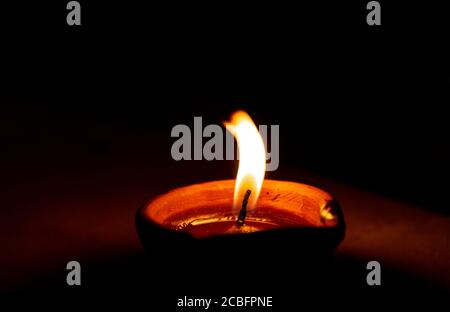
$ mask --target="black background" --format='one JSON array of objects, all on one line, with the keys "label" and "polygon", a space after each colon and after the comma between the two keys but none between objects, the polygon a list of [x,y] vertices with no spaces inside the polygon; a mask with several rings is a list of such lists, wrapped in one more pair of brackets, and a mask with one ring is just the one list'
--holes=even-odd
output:
[{"label": "black background", "polygon": [[[135,186],[153,188],[149,195],[163,191],[174,186],[212,179],[233,177],[234,163],[185,162],[175,163],[170,159],[170,130],[176,123],[193,124],[193,116],[203,116],[205,124],[223,122],[235,109],[244,108],[260,124],[279,124],[281,132],[280,170],[270,174],[270,178],[308,180],[308,175],[297,178],[288,169],[293,168],[341,183],[346,183],[417,206],[447,218],[450,208],[447,202],[450,148],[447,106],[449,102],[450,72],[448,42],[448,9],[443,5],[426,2],[382,2],[382,27],[366,25],[366,1],[310,1],[303,3],[176,3],[154,4],[80,1],[82,9],[82,26],[67,27],[65,1],[57,4],[38,1],[29,4],[9,4],[2,9],[3,84],[1,97],[2,181],[5,216],[24,217],[16,211],[33,211],[32,205],[22,206],[21,199],[31,192],[37,201],[55,187],[45,177],[58,176],[62,180],[79,170],[93,173],[74,177],[79,186],[90,180],[89,186],[79,187],[77,195],[82,196],[90,191],[107,192],[108,182],[133,177]],[[14,251],[14,226],[9,226],[2,235],[8,253]],[[146,266],[140,257],[118,261],[121,268]],[[2,286],[7,290],[34,290],[40,286],[14,286],[10,276]],[[390,286],[395,289],[415,279],[410,276],[403,279],[394,274],[397,283]],[[117,262],[109,261],[90,271],[108,271]],[[364,275],[364,267],[344,261],[346,267]],[[426,297],[437,290],[419,287],[413,290]],[[102,171],[121,166],[122,171],[112,177]],[[93,287],[87,292],[92,300],[103,289]],[[47,283],[52,291],[58,290],[58,283],[49,277]],[[61,203],[71,202],[71,193],[57,197]],[[22,267],[6,262],[12,270],[22,271]],[[367,300],[377,300],[374,294],[366,292]],[[56,246],[65,242],[57,240],[46,244]],[[57,193],[69,186],[62,181]],[[60,213],[71,210],[62,203]],[[154,155],[147,164],[143,156]],[[394,296],[396,289],[380,299]],[[350,289],[357,288],[350,277]],[[171,168],[166,174],[158,167]],[[118,284],[117,293],[126,292]],[[123,279],[133,285],[133,278]],[[346,297],[344,290],[337,298]],[[135,203],[145,199],[134,198]]]}]

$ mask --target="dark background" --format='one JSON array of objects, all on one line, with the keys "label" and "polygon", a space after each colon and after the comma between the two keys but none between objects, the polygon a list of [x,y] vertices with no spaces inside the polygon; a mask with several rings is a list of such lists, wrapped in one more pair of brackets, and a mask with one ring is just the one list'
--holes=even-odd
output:
[{"label": "dark background", "polygon": [[[65,26],[65,4],[34,3],[6,5],[2,12],[3,51],[3,84],[0,98],[1,178],[2,290],[30,294],[40,289],[62,292],[72,301],[72,294],[65,284],[65,262],[78,259],[88,267],[85,290],[76,290],[78,298],[94,298],[106,288],[124,294],[144,285],[150,270],[134,231],[134,211],[148,198],[175,187],[196,182],[234,177],[236,166],[233,162],[175,162],[170,157],[170,130],[177,124],[193,124],[193,116],[202,116],[205,124],[223,122],[235,109],[245,109],[258,124],[280,124],[280,169],[267,177],[312,183],[333,192],[341,202],[348,224],[347,236],[332,265],[333,273],[322,284],[339,288],[338,276],[346,286],[336,297],[340,299],[356,289],[371,301],[410,297],[430,299],[448,292],[450,281],[448,274],[449,208],[447,201],[450,152],[448,114],[450,75],[447,41],[448,11],[444,5],[421,2],[389,3],[382,1],[382,27],[367,27],[365,2],[254,3],[138,4],[114,2],[96,3],[80,1],[82,8],[82,27]],[[375,258],[387,266],[384,292],[365,287],[365,263]],[[169,311],[175,297],[190,294],[182,287],[159,303]],[[221,296],[219,282],[208,290],[214,295]],[[286,307],[294,303],[291,296],[280,295]],[[282,294],[292,281],[282,281],[278,291]],[[191,296],[203,296],[192,290]]]}]

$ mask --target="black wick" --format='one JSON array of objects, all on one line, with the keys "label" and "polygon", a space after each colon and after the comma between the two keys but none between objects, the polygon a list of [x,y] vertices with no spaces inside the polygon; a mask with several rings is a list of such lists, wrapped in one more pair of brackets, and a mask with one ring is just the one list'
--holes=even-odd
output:
[{"label": "black wick", "polygon": [[248,200],[251,194],[251,190],[247,190],[244,197],[242,204],[242,208],[241,208],[237,222],[238,226],[242,226],[244,224],[247,212],[246,208],[248,203]]}]

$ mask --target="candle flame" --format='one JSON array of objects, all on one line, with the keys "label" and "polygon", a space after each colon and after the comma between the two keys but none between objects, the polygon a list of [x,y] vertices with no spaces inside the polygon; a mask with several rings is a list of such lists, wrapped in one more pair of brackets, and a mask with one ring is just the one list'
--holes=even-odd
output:
[{"label": "candle flame", "polygon": [[239,165],[234,192],[234,202],[233,206],[235,210],[241,209],[242,204],[246,191],[251,190],[251,195],[248,201],[247,207],[248,211],[254,209],[259,196],[264,178],[266,166],[266,153],[263,140],[258,130],[250,116],[245,111],[236,111],[231,117],[231,122],[225,122],[226,129],[233,134],[237,141],[239,152]]}]

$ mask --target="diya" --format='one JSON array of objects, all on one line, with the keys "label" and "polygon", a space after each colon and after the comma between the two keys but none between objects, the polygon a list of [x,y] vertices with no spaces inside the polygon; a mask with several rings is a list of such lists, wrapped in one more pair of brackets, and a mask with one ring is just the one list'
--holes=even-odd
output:
[{"label": "diya", "polygon": [[264,142],[250,116],[244,112],[240,111],[233,114],[231,122],[225,124],[227,129],[236,137],[239,150],[239,167],[236,180],[224,180],[201,183],[174,189],[149,201],[138,210],[136,220],[138,234],[142,243],[147,250],[164,245],[176,248],[183,246],[213,246],[218,250],[238,245],[247,250],[257,251],[263,249],[300,249],[307,253],[331,253],[343,239],[345,232],[345,225],[343,214],[337,201],[328,193],[318,188],[297,182],[273,180],[264,180],[266,158]]}]

